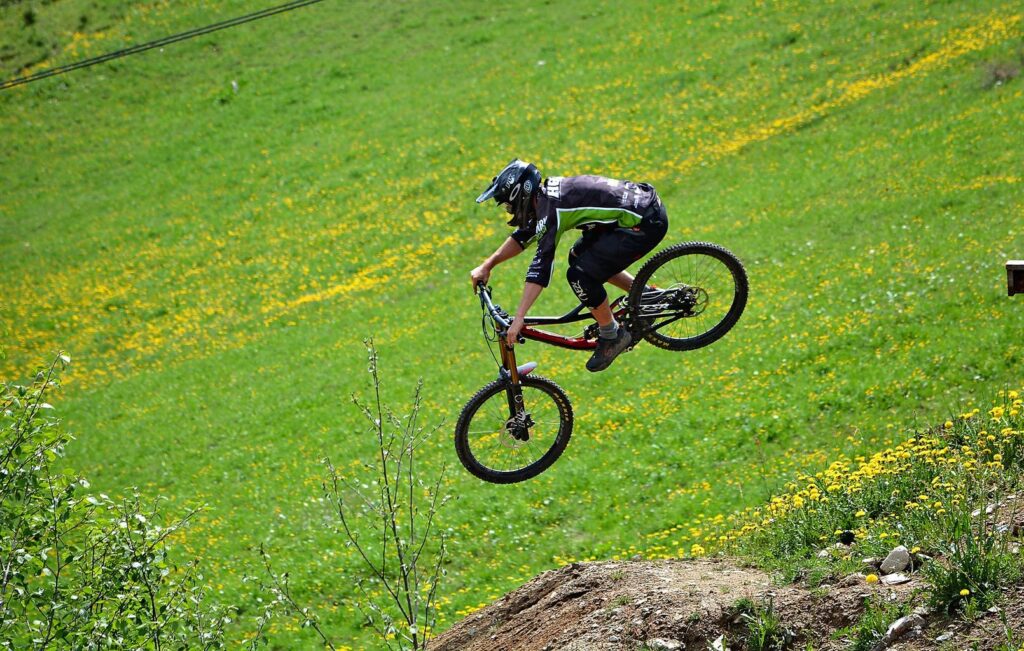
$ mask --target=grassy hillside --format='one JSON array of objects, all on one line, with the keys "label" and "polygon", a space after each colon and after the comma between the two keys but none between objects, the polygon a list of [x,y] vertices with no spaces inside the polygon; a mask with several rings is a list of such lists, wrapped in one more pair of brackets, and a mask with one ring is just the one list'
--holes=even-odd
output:
[{"label": "grassy hillside", "polygon": [[[477,331],[479,317],[467,275],[506,235],[499,211],[471,200],[513,155],[535,161],[546,174],[598,173],[653,182],[669,206],[671,241],[707,238],[743,258],[751,278],[751,301],[736,330],[708,349],[676,355],[641,346],[599,376],[586,373],[583,355],[529,344],[521,351],[574,397],[576,433],[564,457],[540,479],[514,487],[486,486],[455,467],[449,486],[460,498],[444,515],[459,541],[444,591],[445,623],[564,559],[633,554],[676,555],[700,539],[700,523],[762,501],[798,470],[817,470],[838,454],[856,455],[1020,381],[1024,305],[1005,296],[1004,260],[1024,257],[1022,161],[1019,117],[1024,109],[1023,80],[992,73],[1021,65],[1024,13],[1011,2],[677,3],[514,3],[488,8],[472,3],[324,3],[257,23],[1,93],[0,252],[6,269],[0,312],[0,376],[15,379],[62,347],[77,360],[63,404],[64,416],[80,437],[69,461],[103,490],[118,493],[131,486],[181,502],[212,506],[182,544],[206,560],[206,575],[228,600],[254,603],[241,577],[259,563],[252,548],[264,541],[310,603],[324,606],[330,629],[357,649],[368,641],[347,601],[356,560],[322,521],[320,457],[352,461],[372,450],[348,395],[369,390],[362,339],[373,335],[380,350],[387,400],[400,407],[422,376],[429,418],[453,423],[463,402],[496,372]],[[85,0],[38,5],[34,25],[25,26],[23,1],[0,8],[3,41],[20,54],[4,64],[58,65],[254,10],[250,2],[104,3],[103,13]],[[493,281],[499,301],[514,305],[528,255],[497,269]],[[571,299],[560,265],[537,310],[562,311]],[[426,450],[432,470],[457,461],[445,427]],[[314,644],[305,631],[278,631],[281,645]],[[652,534],[678,526],[670,545]]]}]

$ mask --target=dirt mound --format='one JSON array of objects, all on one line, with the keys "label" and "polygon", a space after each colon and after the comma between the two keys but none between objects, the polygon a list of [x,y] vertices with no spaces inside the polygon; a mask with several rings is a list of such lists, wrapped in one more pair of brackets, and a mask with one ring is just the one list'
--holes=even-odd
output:
[{"label": "dirt mound", "polygon": [[692,560],[640,561],[574,564],[545,573],[459,623],[433,641],[431,651],[609,651],[646,649],[708,649],[723,633],[731,646],[746,638],[748,625],[741,615],[745,607],[770,603],[782,626],[793,635],[792,648],[802,648],[809,642],[819,649],[844,646],[830,637],[835,630],[851,625],[859,618],[866,597],[876,594],[905,601],[921,583],[917,578],[898,586],[869,585],[857,574],[831,585],[810,589],[798,585],[776,586],[768,574],[719,559]]}]

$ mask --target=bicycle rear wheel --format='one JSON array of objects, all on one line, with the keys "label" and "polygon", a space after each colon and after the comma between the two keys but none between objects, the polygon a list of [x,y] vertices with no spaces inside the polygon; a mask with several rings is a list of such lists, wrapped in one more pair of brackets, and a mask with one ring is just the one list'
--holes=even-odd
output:
[{"label": "bicycle rear wheel", "polygon": [[523,481],[541,473],[557,460],[567,445],[573,428],[573,413],[569,398],[553,381],[537,376],[521,377],[523,413],[517,417],[509,407],[510,382],[502,378],[485,386],[472,397],[462,410],[455,428],[455,447],[460,460],[470,473],[488,482],[505,484]]},{"label": "bicycle rear wheel", "polygon": [[690,350],[706,346],[720,338],[734,326],[745,308],[748,295],[748,282],[744,266],[731,252],[717,245],[704,242],[689,242],[675,245],[661,251],[646,262],[637,274],[628,297],[629,312],[634,328],[650,343],[660,348],[677,351]]}]

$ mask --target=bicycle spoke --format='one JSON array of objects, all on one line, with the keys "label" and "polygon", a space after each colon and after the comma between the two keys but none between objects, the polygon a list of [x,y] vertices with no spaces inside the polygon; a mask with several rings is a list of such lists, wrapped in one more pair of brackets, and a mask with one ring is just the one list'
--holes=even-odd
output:
[{"label": "bicycle spoke", "polygon": [[558,408],[547,394],[524,384],[522,388],[524,413],[530,424],[527,441],[516,439],[507,424],[514,416],[509,415],[507,397],[504,391],[496,393],[488,398],[476,412],[482,426],[466,431],[474,456],[485,466],[500,472],[512,472],[529,466],[542,457],[558,438],[562,425]]},{"label": "bicycle spoke", "polygon": [[656,270],[647,282],[667,292],[687,287],[694,288],[698,302],[694,307],[695,314],[686,316],[667,308],[673,299],[664,294],[658,298],[664,298],[664,309],[648,316],[653,322],[652,329],[658,336],[676,340],[694,339],[713,329],[726,318],[732,306],[736,290],[736,280],[730,268],[721,260],[711,255],[696,253],[672,258]]}]

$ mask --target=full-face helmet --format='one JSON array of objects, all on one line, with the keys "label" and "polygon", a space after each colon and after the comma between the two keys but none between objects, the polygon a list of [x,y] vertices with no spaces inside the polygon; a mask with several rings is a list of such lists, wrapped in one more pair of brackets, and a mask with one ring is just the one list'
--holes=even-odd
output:
[{"label": "full-face helmet", "polygon": [[514,159],[508,164],[493,178],[489,187],[476,199],[477,204],[493,198],[497,204],[504,205],[507,212],[512,215],[508,225],[522,228],[530,225],[536,221],[536,212],[533,199],[539,190],[541,175],[536,167],[518,159]]}]

